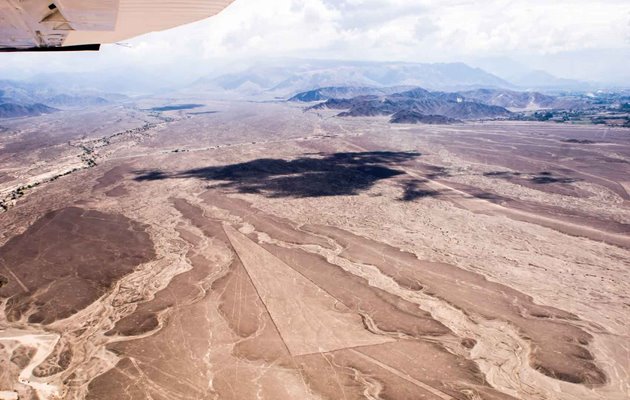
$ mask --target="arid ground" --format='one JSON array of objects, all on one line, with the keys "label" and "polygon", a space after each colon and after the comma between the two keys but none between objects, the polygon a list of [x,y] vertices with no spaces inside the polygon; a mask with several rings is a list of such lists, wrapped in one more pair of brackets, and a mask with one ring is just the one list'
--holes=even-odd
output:
[{"label": "arid ground", "polygon": [[621,400],[630,398],[630,129],[524,122],[480,122],[440,126],[389,124],[386,118],[342,118],[284,103],[211,102],[194,98],[178,101],[205,105],[191,109],[169,107],[173,99],[152,99],[133,104],[0,121],[0,309],[0,399],[273,399],[512,399]]}]

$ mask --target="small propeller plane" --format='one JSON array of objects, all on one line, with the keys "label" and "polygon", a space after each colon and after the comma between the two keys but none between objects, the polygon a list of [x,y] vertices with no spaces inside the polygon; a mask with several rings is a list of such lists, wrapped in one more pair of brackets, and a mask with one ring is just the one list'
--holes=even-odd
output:
[{"label": "small propeller plane", "polygon": [[234,0],[0,0],[0,52],[37,51],[98,51],[101,44],[115,43],[147,33],[164,30],[210,17],[218,13],[231,4]]}]

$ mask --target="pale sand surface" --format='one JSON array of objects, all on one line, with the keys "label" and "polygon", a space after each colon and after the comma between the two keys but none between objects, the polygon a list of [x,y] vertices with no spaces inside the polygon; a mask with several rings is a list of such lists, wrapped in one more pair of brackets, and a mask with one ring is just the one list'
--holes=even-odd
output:
[{"label": "pale sand surface", "polygon": [[[7,280],[0,289],[0,374],[0,398],[49,399],[261,399],[627,399],[630,393],[629,262],[630,207],[626,178],[630,172],[630,143],[628,130],[543,124],[486,122],[461,125],[392,127],[382,118],[343,119],[306,112],[289,104],[206,103],[213,114],[191,115],[183,111],[149,115],[137,108],[108,110],[117,122],[87,110],[58,119],[43,117],[9,123],[10,134],[0,137],[0,192],[7,193],[29,182],[37,182],[0,215],[0,275]],[[78,162],[82,170],[45,182]],[[568,137],[596,141],[588,145],[561,142]],[[88,147],[96,166],[90,167],[81,144]]]}]

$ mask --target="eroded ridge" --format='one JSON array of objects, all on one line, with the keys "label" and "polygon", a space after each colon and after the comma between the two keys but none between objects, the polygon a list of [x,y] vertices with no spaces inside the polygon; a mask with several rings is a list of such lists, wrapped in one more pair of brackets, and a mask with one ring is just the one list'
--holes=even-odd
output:
[{"label": "eroded ridge", "polygon": [[[147,226],[121,215],[74,207],[70,207],[48,213],[3,246],[0,255],[0,271],[6,279],[0,290],[1,305],[4,311],[0,334],[0,345],[7,349],[10,354],[4,376],[0,377],[0,384],[15,388],[22,397],[55,398],[64,394],[58,379],[72,364],[76,354],[70,338],[74,333],[67,335],[55,323],[72,317],[92,307],[98,299],[110,292],[123,277],[133,272],[137,266],[154,259],[155,255],[152,241],[147,232]],[[89,323],[81,329],[86,330]]]},{"label": "eroded ridge", "polygon": [[579,319],[574,315],[552,307],[534,304],[530,297],[506,286],[486,280],[483,276],[443,263],[433,263],[420,260],[414,255],[380,242],[376,242],[333,227],[317,226],[304,226],[304,230],[332,237],[343,246],[342,256],[353,261],[376,266],[385,274],[404,287],[421,284],[425,293],[443,299],[456,308],[477,314],[485,318],[505,320],[518,328],[524,338],[530,341],[533,345],[530,361],[533,367],[551,377],[570,382],[593,385],[606,383],[606,375],[596,364],[587,346],[592,336],[571,322]]},{"label": "eroded ridge", "polygon": [[[421,399],[522,398],[522,393],[543,398],[546,392],[530,388],[520,393],[499,385],[480,361],[494,351],[482,335],[516,327],[522,343],[515,336],[506,351],[518,351],[517,357],[537,356],[537,351],[557,351],[556,337],[581,332],[585,335],[580,347],[586,350],[590,336],[574,326],[578,317],[553,308],[535,305],[527,296],[452,266],[426,263],[411,254],[331,226],[299,226],[264,213],[243,202],[207,192],[201,204],[182,199],[172,199],[172,205],[186,220],[176,228],[189,267],[173,275],[154,295],[139,300],[103,337],[107,351],[117,357],[110,368],[77,391],[90,399],[134,399],[148,394],[155,398],[243,398],[306,399],[343,398]],[[26,347],[14,347],[14,363],[22,363],[32,376],[61,374],[73,347],[63,335],[47,342],[46,362]],[[542,327],[552,336],[527,336],[527,330]],[[473,308],[481,296],[491,300],[489,308]],[[470,320],[460,325],[446,319],[450,317]],[[462,302],[447,297],[452,290]],[[541,321],[549,325],[528,326]],[[561,352],[574,347],[559,347]]]},{"label": "eroded ridge", "polygon": [[[324,226],[302,226],[290,243],[300,242],[305,247],[319,241],[331,245],[323,239],[331,239],[343,249],[338,255],[353,262],[376,266],[383,274],[391,278],[402,288],[409,290],[420,290],[426,294],[439,298],[458,309],[473,313],[488,319],[501,319],[517,327],[523,338],[529,340],[533,345],[530,359],[532,367],[551,377],[569,382],[596,385],[606,383],[606,375],[596,364],[588,347],[592,336],[577,326],[578,319],[575,315],[552,307],[535,304],[530,297],[509,287],[489,281],[482,276],[445,263],[434,263],[420,260],[414,255],[388,245],[361,237],[337,228]],[[229,204],[219,196],[208,193],[203,196],[208,203],[229,206],[234,212],[252,222],[255,227],[271,237],[276,239],[275,231],[287,231],[287,223],[263,217],[260,213],[236,199]],[[326,263],[321,257],[299,249],[265,245],[274,254],[306,271],[324,271]],[[331,292],[344,292],[345,285],[335,289],[336,283],[325,286]],[[326,274],[339,274],[339,268],[333,268]],[[363,298],[356,294],[355,299]]]},{"label": "eroded ridge", "polygon": [[[368,240],[337,228],[318,226],[303,226],[298,228],[276,219],[268,219],[262,225],[263,213],[238,201],[234,207],[209,192],[203,196],[209,204],[222,204],[249,222],[254,214],[253,226],[257,229],[249,234],[252,239],[257,237],[263,247],[352,308],[360,310],[373,331],[398,337],[442,335],[450,331],[433,317],[458,332],[460,346],[474,349],[469,356],[485,365],[484,372],[492,375],[489,379],[511,393],[535,397],[555,392],[553,381],[536,378],[536,370],[558,380],[590,386],[604,385],[607,376],[597,365],[588,349],[592,336],[579,327],[583,323],[574,315],[555,308],[535,304],[530,297],[503,285],[487,281],[483,276],[446,264],[423,262],[414,255],[381,243]],[[269,232],[280,230],[294,229],[299,233],[288,242],[278,241]],[[520,385],[510,368],[522,370],[518,373],[539,381],[527,386]],[[577,389],[574,395],[566,393],[567,398],[579,398],[585,391]],[[327,243],[326,247],[314,245],[315,239]],[[418,308],[417,303],[431,311],[433,316]],[[357,282],[366,283],[367,291],[362,291]],[[506,347],[505,352],[497,352],[497,346]],[[437,339],[448,343],[444,336]],[[417,323],[405,324],[406,319]],[[348,262],[356,266],[348,268]],[[536,388],[537,383],[545,387]],[[423,316],[426,322],[421,324]]]},{"label": "eroded ridge", "polygon": [[[382,398],[466,398],[465,393],[483,394],[488,398],[510,398],[489,387],[475,364],[460,356],[452,354],[434,338],[443,336],[458,348],[464,349],[442,324],[438,323],[416,305],[372,287],[363,278],[351,276],[336,266],[326,263],[320,256],[310,272],[303,265],[311,265],[308,253],[294,252],[297,258],[285,257],[264,243],[260,245],[228,225],[221,229],[221,219],[235,221],[219,209],[205,210],[178,198],[173,204],[206,235],[222,242],[234,243],[234,255],[249,254],[247,261],[236,256],[228,273],[213,284],[212,288],[221,294],[218,310],[228,323],[230,330],[240,338],[232,349],[232,355],[240,358],[239,368],[231,373],[240,373],[247,364],[264,362],[268,365],[279,365],[299,373],[310,393],[327,398],[338,398],[339,393],[344,393],[344,398],[365,398],[370,393]],[[312,322],[296,326],[292,314],[271,306],[275,296],[285,301],[288,294],[299,307],[310,308],[314,317]],[[429,369],[410,369],[400,363],[396,364],[397,352],[411,351],[420,354],[420,349],[427,358],[438,361]],[[345,329],[356,334],[350,338],[339,330],[332,332],[329,327],[319,325],[331,314],[354,314],[362,318],[333,318],[334,323],[343,322]],[[272,231],[289,233],[293,228],[289,224],[274,219],[266,220],[263,215],[258,215],[255,221],[276,221]],[[356,352],[388,345],[396,346],[382,353],[371,361],[369,356]],[[328,241],[305,232],[301,235],[297,230],[292,242]],[[332,343],[348,338],[343,346],[359,346],[350,348],[346,347],[331,351],[325,349],[332,333],[336,336]],[[386,344],[367,345],[357,342],[363,336]],[[296,355],[305,346],[322,348],[307,355]],[[266,268],[273,267],[270,273],[261,275],[259,262],[265,260]],[[282,284],[275,287],[267,282],[255,282],[258,268],[258,279],[277,281]],[[331,310],[317,310],[332,299],[336,302]],[[395,350],[400,339],[405,339],[407,350]],[[222,369],[221,379],[212,382],[223,382],[226,376]],[[304,286],[308,287],[309,295],[304,297]],[[244,211],[242,202],[236,207]],[[245,391],[246,385],[240,384],[241,390]]]}]

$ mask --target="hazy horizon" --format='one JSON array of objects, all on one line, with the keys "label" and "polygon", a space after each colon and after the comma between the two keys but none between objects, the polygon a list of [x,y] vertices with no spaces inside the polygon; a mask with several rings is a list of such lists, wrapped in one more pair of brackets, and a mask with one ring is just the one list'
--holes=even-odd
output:
[{"label": "hazy horizon", "polygon": [[557,77],[592,82],[603,85],[628,86],[630,75],[625,60],[630,59],[630,7],[626,2],[613,0],[596,4],[586,1],[562,1],[551,4],[541,1],[534,1],[527,4],[510,4],[497,0],[483,3],[483,8],[477,1],[432,1],[391,0],[386,3],[372,0],[316,1],[293,0],[267,1],[237,0],[222,13],[209,19],[166,31],[142,36],[120,44],[104,45],[99,53],[3,54],[0,72],[3,78],[22,79],[45,73],[70,72],[101,72],[118,69],[157,70],[180,70],[184,74],[201,76],[234,69],[234,65],[252,64],[262,59],[278,58],[389,62],[393,61],[419,63],[462,62],[485,70],[507,80],[512,80],[536,70],[542,70]]}]

